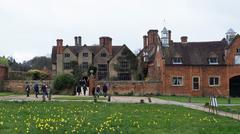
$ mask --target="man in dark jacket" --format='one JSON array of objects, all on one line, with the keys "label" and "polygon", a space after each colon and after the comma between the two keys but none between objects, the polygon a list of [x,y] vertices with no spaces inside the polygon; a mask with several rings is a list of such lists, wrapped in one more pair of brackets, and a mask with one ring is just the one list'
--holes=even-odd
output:
[{"label": "man in dark jacket", "polygon": [[33,86],[36,98],[38,98],[39,91],[39,87],[37,81],[34,85],[34,88]]},{"label": "man in dark jacket", "polygon": [[27,95],[27,97],[29,97],[30,91],[30,86],[28,82],[26,82],[26,87],[25,88]]}]

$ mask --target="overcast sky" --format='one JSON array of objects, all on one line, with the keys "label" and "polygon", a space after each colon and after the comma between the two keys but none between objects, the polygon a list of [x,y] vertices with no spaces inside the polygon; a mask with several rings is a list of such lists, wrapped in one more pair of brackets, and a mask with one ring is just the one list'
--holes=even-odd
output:
[{"label": "overcast sky", "polygon": [[82,36],[82,43],[88,45],[97,44],[99,36],[109,36],[113,38],[113,44],[119,45],[126,44],[134,51],[142,47],[142,37],[150,29],[158,29],[160,32],[164,26],[172,31],[172,37],[174,41],[180,41],[180,36],[185,35],[189,37],[189,41],[197,41],[220,40],[225,37],[225,33],[229,28],[233,28],[236,32],[240,32],[240,15],[239,10],[240,0],[0,0],[0,55],[13,56],[19,62],[33,58],[35,56],[43,56],[50,55],[52,46],[56,44],[56,38],[62,38],[65,44],[74,45],[74,35]]}]

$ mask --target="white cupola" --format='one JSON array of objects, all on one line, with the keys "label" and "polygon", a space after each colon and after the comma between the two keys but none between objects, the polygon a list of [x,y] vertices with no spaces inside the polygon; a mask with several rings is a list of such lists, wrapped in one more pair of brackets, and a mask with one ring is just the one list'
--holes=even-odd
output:
[{"label": "white cupola", "polygon": [[165,26],[161,32],[161,40],[163,47],[169,47],[169,32]]},{"label": "white cupola", "polygon": [[231,28],[227,31],[226,36],[226,38],[228,42],[229,45],[233,40],[235,37],[237,33]]}]

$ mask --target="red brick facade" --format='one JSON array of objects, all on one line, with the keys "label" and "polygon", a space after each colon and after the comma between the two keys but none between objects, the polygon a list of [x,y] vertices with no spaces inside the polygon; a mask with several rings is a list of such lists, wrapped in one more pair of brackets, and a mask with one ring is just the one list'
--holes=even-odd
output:
[{"label": "red brick facade", "polygon": [[4,80],[8,79],[8,67],[0,65],[0,80]]},{"label": "red brick facade", "polygon": [[[200,55],[199,59],[195,59],[203,62],[207,62],[203,64],[194,61],[190,61],[193,59],[188,59],[188,57],[196,54],[190,50],[190,55],[183,57],[183,64],[175,64],[168,63],[172,61],[171,48],[165,48],[161,47],[161,41],[159,40],[160,43],[156,43],[155,46],[155,54],[148,57],[154,56],[153,60],[148,61],[148,69],[147,80],[160,80],[162,83],[159,88],[160,94],[171,95],[176,95],[199,96],[208,96],[212,95],[221,96],[230,96],[230,90],[234,90],[230,86],[230,79],[237,76],[240,81],[240,64],[235,64],[235,56],[239,55],[239,52],[237,55],[237,51],[240,47],[240,37],[236,35],[236,37],[231,44],[227,44],[223,49],[216,47],[216,51],[212,50],[210,54],[206,56],[217,54],[219,60],[219,64],[212,65],[207,63],[209,59],[203,57],[207,55]],[[181,76],[182,83],[179,85],[174,85],[173,81]],[[184,43],[176,43],[175,47],[180,47],[176,45],[195,45],[192,43],[188,43],[186,39]],[[211,45],[210,49],[214,48],[213,45],[217,45],[213,43],[215,42],[210,42],[206,45],[206,43],[202,42],[203,46]],[[193,88],[194,84],[193,79],[198,80],[197,84],[199,87],[197,90]],[[211,85],[210,81],[215,78],[218,79],[212,81],[218,81],[216,85]],[[148,35],[149,36],[154,36],[147,38],[152,40],[157,35]],[[240,91],[240,82],[237,87]],[[146,40],[143,47],[146,48]],[[174,52],[178,54],[177,49],[172,52]],[[149,49],[147,50],[152,49],[152,43]],[[186,63],[186,59],[189,60]],[[236,91],[236,85],[234,89]],[[195,64],[188,64],[193,63]],[[190,47],[196,47],[192,46]]]}]

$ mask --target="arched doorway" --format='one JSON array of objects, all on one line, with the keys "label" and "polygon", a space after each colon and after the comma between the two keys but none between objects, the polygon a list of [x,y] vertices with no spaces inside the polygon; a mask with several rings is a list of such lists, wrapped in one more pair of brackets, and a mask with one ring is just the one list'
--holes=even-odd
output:
[{"label": "arched doorway", "polygon": [[234,76],[236,77],[232,77],[230,80],[230,96],[233,97],[240,97],[240,76]]}]

